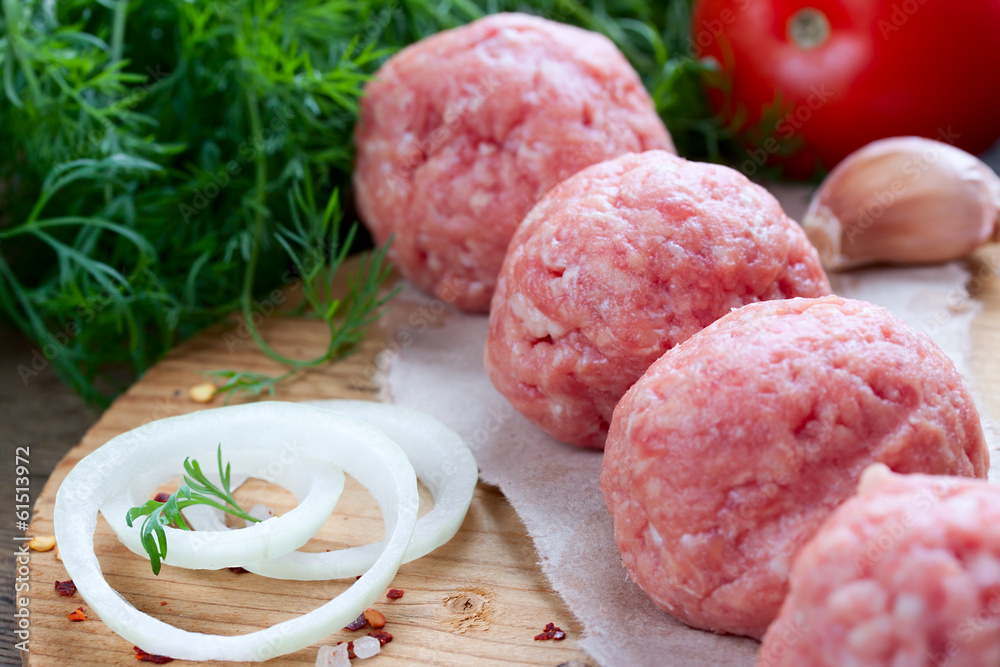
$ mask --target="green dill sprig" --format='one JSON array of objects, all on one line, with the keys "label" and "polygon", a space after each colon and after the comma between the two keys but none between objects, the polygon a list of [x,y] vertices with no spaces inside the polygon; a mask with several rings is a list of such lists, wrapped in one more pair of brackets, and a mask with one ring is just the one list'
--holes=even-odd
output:
[{"label": "green dill sprig", "polygon": [[247,514],[239,505],[232,495],[230,466],[228,461],[223,468],[221,442],[216,453],[221,487],[212,483],[202,471],[196,460],[185,457],[183,483],[165,502],[149,500],[141,506],[129,509],[126,516],[126,523],[130,528],[138,517],[145,516],[141,529],[141,541],[149,557],[154,576],[159,574],[162,561],[167,555],[166,526],[191,531],[181,513],[185,508],[195,505],[209,506],[255,523],[261,521]]},{"label": "green dill sprig", "polygon": [[[346,356],[363,340],[365,329],[380,317],[387,302],[397,291],[384,292],[382,288],[392,269],[387,259],[388,243],[360,257],[358,269],[350,278],[346,295],[338,296],[334,290],[334,278],[346,260],[358,227],[354,223],[340,242],[342,217],[338,191],[334,191],[323,210],[318,212],[312,189],[296,186],[288,193],[292,224],[281,228],[275,235],[276,242],[283,248],[299,277],[303,298],[300,308],[290,314],[316,316],[327,325],[330,337],[327,347],[321,354],[309,359],[295,359],[281,354],[265,340],[254,321],[253,303],[245,297],[241,305],[244,324],[253,340],[268,357],[288,367],[287,371],[278,375],[224,369],[205,372],[219,382],[216,392],[226,394],[226,403],[235,395],[257,396],[266,391],[273,396],[276,385],[302,371]],[[252,280],[255,255],[247,267],[246,280]],[[248,296],[253,290],[248,287],[243,293]]]}]

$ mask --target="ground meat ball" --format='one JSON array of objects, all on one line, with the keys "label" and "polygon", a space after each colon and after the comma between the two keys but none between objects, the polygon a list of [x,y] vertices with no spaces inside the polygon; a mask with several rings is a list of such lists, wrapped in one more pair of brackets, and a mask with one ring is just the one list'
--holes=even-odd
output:
[{"label": "ground meat ball", "polygon": [[491,311],[485,366],[493,383],[521,413],[561,441],[587,447],[603,447],[613,409],[626,390],[665,352],[736,307],[754,301],[830,294],[830,288],[815,251],[798,225],[786,217],[775,198],[737,172],[722,166],[687,161],[660,150],[622,157],[587,168],[552,190],[529,214],[515,236],[501,272]]},{"label": "ground meat ball", "polygon": [[866,470],[858,494],[839,507],[811,541],[804,546],[792,569],[789,594],[775,623],[768,630],[757,661],[760,667],[796,666],[912,667],[984,667],[1000,664],[1000,489],[988,483],[922,475],[895,476],[880,465]]},{"label": "ground meat ball", "polygon": [[662,356],[631,389],[615,410],[603,462],[601,488],[614,521],[617,542],[630,576],[659,606],[689,625],[709,630],[760,637],[776,615],[785,596],[792,559],[839,503],[853,494],[862,471],[873,462],[883,462],[896,471],[986,477],[989,455],[973,401],[951,361],[928,339],[878,307],[864,302],[827,297],[751,304],[738,309]]},{"label": "ground meat ball", "polygon": [[548,189],[584,167],[623,154],[657,148],[674,150],[668,134],[636,72],[606,37],[569,26],[521,14],[492,15],[466,26],[434,35],[404,50],[388,61],[366,87],[356,132],[357,159],[353,182],[360,214],[380,244],[395,234],[390,255],[401,273],[414,284],[465,310],[486,311],[510,237],[526,213]]}]

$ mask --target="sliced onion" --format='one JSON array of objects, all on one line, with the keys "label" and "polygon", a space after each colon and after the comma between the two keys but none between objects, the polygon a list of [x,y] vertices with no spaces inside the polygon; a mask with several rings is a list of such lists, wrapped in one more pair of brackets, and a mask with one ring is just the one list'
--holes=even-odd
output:
[{"label": "sliced onion", "polygon": [[[418,520],[404,558],[405,563],[424,556],[450,540],[459,530],[469,508],[478,479],[478,468],[473,454],[461,436],[430,415],[404,406],[367,401],[349,400],[325,400],[305,402],[311,405],[352,417],[376,427],[399,445],[407,455],[419,479],[429,490],[434,501],[434,507]],[[375,544],[357,548],[356,554],[366,549],[373,555]]]},{"label": "sliced onion", "polygon": [[[189,526],[193,527],[196,523],[200,526],[198,530],[231,530],[225,521],[225,513],[215,508],[205,505],[195,505],[188,508],[183,512],[185,519]],[[233,470],[230,479],[232,492],[238,489],[250,478],[250,476]],[[209,476],[215,481],[217,475]]]},{"label": "sliced onion", "polygon": [[[163,560],[164,564],[194,569],[219,569],[271,558],[293,551],[306,543],[318,532],[333,510],[345,484],[342,468],[331,463],[301,456],[296,452],[279,452],[272,449],[236,449],[230,457],[227,446],[222,453],[232,467],[244,471],[254,470],[254,477],[279,484],[293,493],[300,503],[284,515],[231,531],[223,524],[208,528],[210,521],[220,521],[212,514],[199,520],[195,532],[166,527],[167,556]],[[155,465],[151,460],[146,470],[132,479],[101,506],[101,512],[120,541],[135,554],[148,558],[141,540],[142,519],[136,520],[130,528],[125,520],[130,507],[142,505],[148,497],[150,490],[177,476],[176,456],[168,456]],[[197,458],[205,471],[215,460],[214,452],[199,458],[184,452],[185,456]],[[197,505],[183,511],[186,516],[199,513],[196,508],[211,509]],[[215,485],[220,483],[218,472],[205,474]]]},{"label": "sliced onion", "polygon": [[[401,563],[416,521],[419,501],[414,472],[401,449],[378,430],[356,420],[315,407],[277,402],[267,402],[214,409],[152,422],[117,437],[79,462],[67,476],[58,491],[54,511],[54,526],[64,565],[86,602],[114,632],[147,651],[181,659],[202,660],[262,661],[307,647],[350,622],[388,586]],[[100,506],[138,475],[172,456],[179,467],[186,455],[204,460],[214,456],[220,441],[226,452],[271,447],[278,451],[294,439],[303,443],[311,457],[337,464],[369,490],[380,506],[387,536],[384,549],[367,572],[337,598],[304,615],[246,635],[217,636],[181,630],[136,610],[105,581],[94,548],[93,536]]]},{"label": "sliced onion", "polygon": [[[344,400],[310,401],[305,404],[358,419],[378,428],[401,447],[408,457],[419,479],[429,490],[434,500],[434,507],[418,520],[403,561],[408,562],[425,555],[450,540],[460,528],[469,507],[478,477],[478,469],[473,455],[460,436],[429,415],[403,406],[367,401]],[[311,580],[343,578],[361,574],[374,562],[382,548],[381,541],[362,546],[318,553],[292,552],[269,560],[241,565],[247,570],[265,576],[282,579]]]}]

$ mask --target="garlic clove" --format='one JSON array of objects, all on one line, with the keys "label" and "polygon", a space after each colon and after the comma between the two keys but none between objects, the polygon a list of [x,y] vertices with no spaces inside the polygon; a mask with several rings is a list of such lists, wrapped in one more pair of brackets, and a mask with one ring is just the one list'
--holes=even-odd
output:
[{"label": "garlic clove", "polygon": [[829,269],[846,269],[873,263],[913,264],[941,262],[963,257],[985,242],[1000,239],[1000,177],[975,156],[945,143],[918,137],[896,137],[872,142],[847,157],[828,175],[813,198],[802,224],[819,253],[824,266]]}]

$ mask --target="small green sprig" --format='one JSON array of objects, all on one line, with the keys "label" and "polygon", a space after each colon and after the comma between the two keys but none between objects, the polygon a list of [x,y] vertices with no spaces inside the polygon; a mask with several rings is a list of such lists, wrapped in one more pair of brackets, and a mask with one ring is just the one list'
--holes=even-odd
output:
[{"label": "small green sprig", "polygon": [[234,499],[230,486],[230,466],[228,462],[223,466],[220,442],[217,453],[217,461],[222,488],[212,483],[205,475],[196,460],[185,457],[183,483],[165,502],[149,500],[141,506],[132,508],[127,512],[126,521],[130,528],[138,517],[145,516],[141,531],[141,539],[143,546],[150,558],[150,563],[154,575],[158,575],[167,553],[166,526],[191,531],[180,511],[194,505],[206,505],[255,523],[261,521],[247,514]]},{"label": "small green sprig", "polygon": [[289,314],[320,318],[327,326],[330,338],[326,349],[314,358],[298,359],[283,355],[266,342],[255,323],[250,296],[254,293],[252,282],[257,255],[253,252],[246,273],[248,282],[242,303],[244,324],[253,340],[268,357],[286,366],[288,370],[278,375],[228,369],[206,371],[218,385],[217,392],[226,395],[226,403],[234,396],[244,395],[256,398],[266,391],[274,396],[276,386],[303,370],[343,358],[353,351],[363,339],[366,329],[383,314],[386,303],[399,289],[384,290],[383,286],[392,271],[387,256],[389,242],[361,257],[357,268],[350,278],[346,295],[340,296],[334,290],[334,278],[346,261],[359,227],[352,224],[345,235],[341,235],[342,212],[338,190],[334,190],[323,209],[318,206],[308,178],[302,188],[297,184],[288,191],[288,207],[292,223],[280,227],[274,238],[286,253],[300,280],[303,302]]}]

